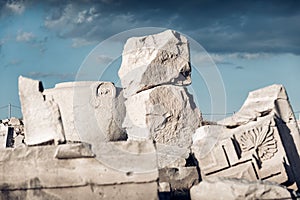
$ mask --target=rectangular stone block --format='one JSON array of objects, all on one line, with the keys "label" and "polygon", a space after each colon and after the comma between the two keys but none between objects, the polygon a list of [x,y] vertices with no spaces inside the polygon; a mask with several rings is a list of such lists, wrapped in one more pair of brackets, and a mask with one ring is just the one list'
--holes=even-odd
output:
[{"label": "rectangular stone block", "polygon": [[[153,143],[123,142],[115,145],[126,153],[135,155],[135,162],[130,158],[127,159],[122,155],[117,156],[117,152],[113,155],[115,163],[120,162],[120,165],[113,165],[114,163],[88,156],[86,154],[89,147],[85,145],[81,146],[81,150],[78,153],[79,144],[67,144],[54,146],[38,146],[10,149],[6,149],[0,152],[0,161],[1,165],[0,172],[1,176],[0,183],[0,198],[12,199],[17,197],[24,199],[108,199],[141,199],[142,197],[146,199],[157,199],[157,188],[158,170],[154,163],[156,163]],[[63,152],[68,152],[63,159],[54,157],[63,149]],[[148,155],[148,161],[143,158],[144,154]],[[153,159],[149,159],[152,155]],[[139,164],[138,168],[135,164]],[[123,168],[118,167],[123,165]]]}]

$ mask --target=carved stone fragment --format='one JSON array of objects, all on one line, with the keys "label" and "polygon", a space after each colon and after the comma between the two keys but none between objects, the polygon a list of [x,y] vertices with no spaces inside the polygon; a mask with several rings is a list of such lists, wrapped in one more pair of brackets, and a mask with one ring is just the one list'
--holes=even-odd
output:
[{"label": "carved stone fragment", "polygon": [[291,108],[288,101],[288,98],[283,87],[279,85],[274,85],[250,93],[248,98],[242,108],[233,116],[218,122],[218,125],[213,125],[203,126],[198,129],[193,137],[193,143],[192,150],[199,163],[201,171],[203,177],[211,176],[241,178],[251,180],[266,180],[280,183],[295,189],[299,188],[300,164],[298,147],[299,139],[299,130]]},{"label": "carved stone fragment", "polygon": [[97,142],[121,140],[126,139],[126,132],[121,128],[125,113],[124,100],[121,89],[115,87],[113,83],[107,82],[93,81],[95,82],[77,82],[61,83],[56,85],[55,88],[45,90],[43,94],[48,98],[54,100],[59,105],[67,141],[85,141],[93,144],[94,148],[97,148]]}]

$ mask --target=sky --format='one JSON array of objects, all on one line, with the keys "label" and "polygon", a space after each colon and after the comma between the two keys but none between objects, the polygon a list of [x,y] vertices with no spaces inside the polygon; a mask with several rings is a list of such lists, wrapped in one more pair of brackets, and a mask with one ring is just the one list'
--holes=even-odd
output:
[{"label": "sky", "polygon": [[[122,48],[128,36],[142,35],[149,32],[157,32],[164,29],[172,29],[180,32],[195,41],[207,53],[204,57],[196,53],[191,54],[193,69],[191,90],[199,107],[203,114],[207,118],[220,113],[223,117],[239,110],[246,98],[249,92],[273,84],[283,84],[287,91],[293,108],[298,118],[300,109],[300,91],[299,87],[300,69],[300,1],[295,0],[277,1],[258,1],[254,0],[236,1],[199,0],[191,1],[134,1],[107,0],[97,1],[93,0],[71,1],[47,0],[43,1],[31,0],[16,1],[12,0],[0,0],[0,119],[8,116],[7,104],[12,104],[12,116],[21,117],[18,93],[18,79],[20,75],[43,81],[44,88],[51,88],[57,83],[78,80],[78,75],[83,66],[87,66],[92,55],[96,54],[95,66],[105,63],[111,63],[109,69],[99,77],[81,76],[81,80],[99,80],[112,81],[119,85],[117,73],[122,58],[109,56],[111,52],[121,55]],[[212,109],[214,102],[225,107]],[[224,91],[220,90],[213,85],[221,84]],[[208,59],[214,69],[205,65]],[[101,54],[97,51],[105,51],[110,53]],[[119,45],[114,46],[117,37]]]}]

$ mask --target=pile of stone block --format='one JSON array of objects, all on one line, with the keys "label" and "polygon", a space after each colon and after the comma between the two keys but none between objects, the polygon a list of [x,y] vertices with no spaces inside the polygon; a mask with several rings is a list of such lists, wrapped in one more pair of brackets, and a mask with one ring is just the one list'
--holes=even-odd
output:
[{"label": "pile of stone block", "polygon": [[0,149],[3,148],[12,148],[22,146],[24,146],[24,126],[22,120],[14,117],[11,117],[13,118],[0,120]]},{"label": "pile of stone block", "polygon": [[[112,82],[95,81],[60,83],[50,89],[44,89],[42,82],[23,77],[19,77],[19,94],[22,108],[24,129],[18,134],[24,136],[23,146],[13,146],[0,150],[1,175],[0,184],[0,199],[162,199],[257,199],[290,198],[298,196],[293,190],[299,190],[300,178],[300,162],[299,158],[300,138],[299,126],[295,118],[284,87],[280,85],[275,85],[251,92],[242,108],[232,116],[221,121],[205,123],[186,86],[191,84],[191,70],[189,44],[184,36],[172,30],[168,30],[161,33],[148,36],[131,38],[126,42],[122,56],[122,62],[118,73],[123,88],[118,88]],[[1,137],[3,131],[0,124]]]}]

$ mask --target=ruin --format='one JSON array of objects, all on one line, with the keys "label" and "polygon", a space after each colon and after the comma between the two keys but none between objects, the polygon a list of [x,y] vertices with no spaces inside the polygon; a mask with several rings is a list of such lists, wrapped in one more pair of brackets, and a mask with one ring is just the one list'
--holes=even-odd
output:
[{"label": "ruin", "polygon": [[191,66],[188,40],[176,31],[169,30],[149,36],[129,38],[124,47],[121,66],[118,73],[123,87],[118,89],[112,82],[94,81],[59,83],[54,88],[44,89],[42,82],[19,76],[19,93],[23,116],[22,120],[14,118],[0,121],[0,160],[1,166],[0,199],[148,199],[217,199],[221,195],[228,199],[279,198],[288,199],[297,197],[300,184],[300,137],[299,124],[296,120],[285,89],[282,85],[274,85],[251,92],[239,112],[228,118],[212,123],[204,123],[200,110],[195,104],[193,97],[185,87],[191,83]]}]

